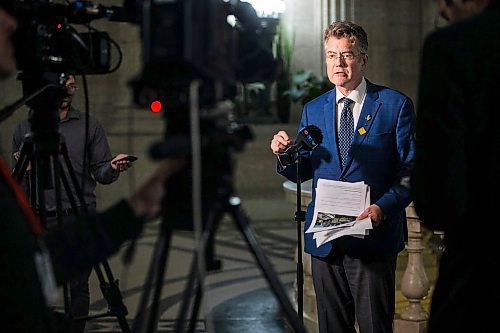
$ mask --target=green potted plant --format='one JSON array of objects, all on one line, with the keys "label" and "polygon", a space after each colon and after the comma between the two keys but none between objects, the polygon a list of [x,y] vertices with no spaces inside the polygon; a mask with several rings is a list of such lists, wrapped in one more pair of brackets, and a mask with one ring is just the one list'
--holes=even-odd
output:
[{"label": "green potted plant", "polygon": [[281,75],[277,78],[276,83],[277,97],[276,102],[277,116],[280,122],[284,123],[288,123],[290,115],[291,102],[290,97],[285,92],[289,90],[291,85],[291,61],[293,50],[294,38],[292,33],[287,30],[283,22],[279,23],[276,44],[276,57],[280,60],[282,67]]},{"label": "green potted plant", "polygon": [[300,70],[292,74],[292,83],[290,89],[283,93],[290,96],[291,100],[295,102],[300,102],[304,106],[308,102],[324,93],[329,90],[331,90],[334,86],[328,79],[326,76],[320,77],[316,76],[311,70]]}]

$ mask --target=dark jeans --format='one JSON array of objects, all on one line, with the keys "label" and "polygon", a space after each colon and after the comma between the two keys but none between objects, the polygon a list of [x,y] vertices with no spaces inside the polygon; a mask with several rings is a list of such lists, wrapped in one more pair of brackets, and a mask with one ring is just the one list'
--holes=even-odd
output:
[{"label": "dark jeans", "polygon": [[91,269],[83,274],[77,279],[70,282],[71,307],[72,315],[73,319],[74,318],[70,333],[83,333],[85,330],[86,320],[80,320],[77,318],[82,318],[88,316],[89,312],[90,296],[88,279],[89,279],[91,273]]},{"label": "dark jeans", "polygon": [[[72,320],[70,332],[73,333],[81,333],[85,332],[86,320],[82,319],[88,316],[89,312],[90,298],[89,285],[88,281],[92,270],[90,269],[81,274],[79,277],[69,282],[70,304]],[[71,211],[63,216],[62,221],[63,224],[74,222],[74,211]],[[57,216],[50,216],[47,220],[47,228],[57,227]],[[95,206],[93,205],[87,208],[90,213],[95,212]]]}]

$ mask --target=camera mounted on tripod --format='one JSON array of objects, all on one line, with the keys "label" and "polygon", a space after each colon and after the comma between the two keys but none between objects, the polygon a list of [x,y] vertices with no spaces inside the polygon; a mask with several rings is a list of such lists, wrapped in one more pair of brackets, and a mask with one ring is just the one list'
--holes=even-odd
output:
[{"label": "camera mounted on tripod", "polygon": [[[24,72],[32,73],[55,72],[69,72],[89,74],[105,74],[111,71],[111,44],[121,53],[117,44],[111,39],[107,33],[90,28],[89,24],[92,20],[102,18],[118,21],[124,21],[125,17],[120,7],[105,7],[101,5],[94,5],[87,1],[64,2],[60,3],[44,0],[12,0],[12,13],[16,17],[19,26],[13,37],[14,46],[18,69]],[[81,24],[89,26],[89,32],[79,32],[70,24]]]},{"label": "camera mounted on tripod", "polygon": [[[106,32],[98,31],[90,26],[90,22],[95,19],[106,18],[113,21],[126,21],[125,15],[121,7],[108,7],[100,5],[95,5],[87,1],[64,2],[60,1],[36,0],[7,0],[9,10],[18,22],[18,27],[13,36],[13,41],[17,66],[20,71],[18,79],[22,81],[23,95],[27,100],[26,104],[34,110],[41,110],[40,122],[44,122],[44,118],[52,118],[51,124],[40,125],[45,128],[54,127],[57,121],[55,113],[60,102],[68,93],[65,83],[68,73],[79,74],[105,74],[113,72],[120,66],[122,57],[120,47]],[[119,56],[117,64],[112,68],[112,44],[117,51]],[[79,32],[72,24],[81,24],[88,26],[88,32]]]},{"label": "camera mounted on tripod", "polygon": [[[198,130],[201,138],[202,182],[202,193],[203,211],[208,210],[213,203],[215,194],[221,187],[232,188],[234,161],[233,153],[243,150],[246,142],[254,138],[249,126],[237,124],[231,104],[237,93],[236,84],[241,83],[274,81],[282,68],[273,51],[278,19],[266,20],[259,17],[250,3],[237,0],[195,0],[151,1],[125,0],[124,9],[125,13],[136,13],[128,18],[141,26],[143,59],[142,70],[139,76],[130,82],[136,105],[147,106],[154,101],[161,101],[165,123],[165,139],[151,148],[153,158],[163,158],[175,156],[191,157],[191,135]],[[178,176],[168,180],[164,207],[171,224],[187,225],[191,218],[191,195],[192,175],[188,167]],[[199,129],[193,130],[191,126],[190,112],[194,106],[198,111]],[[194,81],[200,82],[195,92],[190,88]],[[178,219],[179,223],[171,222]]]}]

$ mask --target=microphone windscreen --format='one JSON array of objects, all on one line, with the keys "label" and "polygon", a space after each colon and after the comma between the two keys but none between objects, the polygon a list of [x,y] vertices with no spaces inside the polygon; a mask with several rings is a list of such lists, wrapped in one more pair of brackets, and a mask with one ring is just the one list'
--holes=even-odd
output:
[{"label": "microphone windscreen", "polygon": [[320,128],[314,125],[309,125],[302,129],[299,133],[296,140],[296,144],[305,150],[312,150],[322,143],[323,137],[322,132]]}]

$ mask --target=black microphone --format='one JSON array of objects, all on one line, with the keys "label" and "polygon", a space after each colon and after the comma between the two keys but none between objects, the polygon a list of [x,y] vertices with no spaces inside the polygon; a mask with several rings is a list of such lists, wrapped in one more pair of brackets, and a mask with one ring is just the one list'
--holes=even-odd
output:
[{"label": "black microphone", "polygon": [[299,132],[296,139],[294,144],[290,146],[282,153],[278,155],[279,162],[283,165],[290,165],[295,163],[298,157],[299,151],[311,151],[313,150],[322,143],[323,137],[321,129],[314,125],[308,125]]}]

